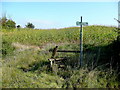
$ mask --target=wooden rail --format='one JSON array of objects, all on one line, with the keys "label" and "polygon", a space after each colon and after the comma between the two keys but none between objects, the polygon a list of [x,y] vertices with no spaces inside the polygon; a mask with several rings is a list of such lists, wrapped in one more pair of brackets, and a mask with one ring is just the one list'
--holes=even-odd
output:
[{"label": "wooden rail", "polygon": [[[57,64],[60,68],[61,66],[62,65],[62,68],[65,67],[64,63],[62,62],[68,59],[66,58],[55,58],[55,56],[57,52],[70,53],[80,53],[80,51],[68,50],[58,50],[58,46],[57,45],[54,49],[50,49],[49,52],[52,52],[52,55],[50,59],[47,59],[50,61],[51,65],[51,67],[55,64]],[[62,63],[64,64],[60,64],[61,63]]]},{"label": "wooden rail", "polygon": [[[55,52],[59,52],[72,53],[80,53],[80,51],[67,50],[58,50]],[[54,52],[54,50],[49,50],[49,52]]]},{"label": "wooden rail", "polygon": [[53,53],[52,54],[51,58],[54,58],[57,52],[70,53],[80,53],[80,51],[68,50],[58,50],[58,46],[57,46],[53,49],[52,49],[48,51]]},{"label": "wooden rail", "polygon": [[76,51],[64,50],[57,50],[57,52],[64,52],[68,53],[66,52],[71,53],[80,53],[80,51]]}]

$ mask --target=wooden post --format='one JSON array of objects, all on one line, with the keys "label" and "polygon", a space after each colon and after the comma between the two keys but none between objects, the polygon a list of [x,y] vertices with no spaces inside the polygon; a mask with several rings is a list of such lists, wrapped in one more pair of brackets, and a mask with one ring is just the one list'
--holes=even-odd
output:
[{"label": "wooden post", "polygon": [[53,50],[53,52],[51,58],[54,58],[56,54],[58,47],[57,45]]},{"label": "wooden post", "polygon": [[82,33],[83,29],[83,25],[86,26],[88,26],[88,22],[82,22],[82,15],[81,18],[81,22],[77,21],[76,24],[76,25],[80,25],[80,61],[78,63],[79,66],[78,67],[80,66],[81,68],[83,64],[83,31]]},{"label": "wooden post", "polygon": [[[83,34],[82,30],[83,26],[82,28],[82,23],[80,26],[80,65],[82,68],[83,56],[83,37],[82,32]],[[82,15],[81,17],[81,24],[82,22]]]},{"label": "wooden post", "polygon": [[51,66],[52,66],[54,61],[56,60],[52,58],[47,60],[51,61],[50,62]]}]

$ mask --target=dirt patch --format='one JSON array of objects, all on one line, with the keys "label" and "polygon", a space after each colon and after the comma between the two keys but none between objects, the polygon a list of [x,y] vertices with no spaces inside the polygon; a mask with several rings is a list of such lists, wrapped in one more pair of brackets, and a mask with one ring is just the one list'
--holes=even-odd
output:
[{"label": "dirt patch", "polygon": [[59,46],[64,45],[69,43],[47,43],[41,46],[29,45],[27,45],[16,42],[17,43],[12,43],[13,46],[17,48],[17,50],[22,51],[31,49],[36,50],[50,50],[48,49],[52,48],[56,46]]},{"label": "dirt patch", "polygon": [[22,51],[30,49],[39,50],[40,50],[40,47],[39,46],[27,45],[22,44],[17,42],[18,43],[12,43],[12,45],[18,49],[20,50],[18,51]]}]

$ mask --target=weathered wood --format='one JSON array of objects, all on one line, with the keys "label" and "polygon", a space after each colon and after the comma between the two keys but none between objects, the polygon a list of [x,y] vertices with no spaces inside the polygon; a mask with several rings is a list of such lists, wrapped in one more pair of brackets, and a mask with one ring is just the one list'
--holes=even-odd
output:
[{"label": "weathered wood", "polygon": [[57,50],[57,52],[61,52],[72,53],[80,53],[80,51],[76,51],[68,50]]},{"label": "weathered wood", "polygon": [[57,45],[52,51],[53,52],[51,58],[54,58],[56,54],[58,47]]},{"label": "weathered wood", "polygon": [[52,58],[56,55],[56,52],[60,52],[71,53],[80,53],[80,51],[68,50],[58,50],[57,51],[58,47],[57,45],[54,49],[50,49],[49,52],[53,52],[52,55],[51,59]]},{"label": "weathered wood", "polygon": [[55,60],[57,61],[66,60],[66,58],[56,58]]},{"label": "weathered wood", "polygon": [[56,53],[59,52],[72,53],[80,53],[80,51],[68,50],[58,50],[57,51],[58,47],[57,45],[54,49],[50,49],[49,52],[52,52],[52,55],[50,59],[48,59],[50,62],[51,66],[53,70],[53,72],[55,68],[53,68],[57,66],[59,68],[65,68],[65,60],[67,60],[67,58],[55,58]]},{"label": "weathered wood", "polygon": [[47,60],[51,61],[50,62],[51,66],[54,64],[60,65],[64,65],[63,61],[68,59],[64,58],[55,58],[57,59],[53,58],[51,58]]},{"label": "weathered wood", "polygon": [[47,60],[51,61],[50,62],[51,66],[52,66],[54,61],[56,60],[52,58],[51,58]]}]

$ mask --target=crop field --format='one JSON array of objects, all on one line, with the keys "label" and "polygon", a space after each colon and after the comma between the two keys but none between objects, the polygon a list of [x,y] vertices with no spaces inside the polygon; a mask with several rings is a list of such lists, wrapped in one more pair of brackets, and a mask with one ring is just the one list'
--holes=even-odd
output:
[{"label": "crop field", "polygon": [[61,57],[66,57],[67,59],[66,64],[66,69],[60,70],[56,68],[55,69],[54,71],[51,70],[50,63],[47,59],[51,58],[52,53],[48,51],[56,46],[60,46],[57,48],[60,50],[80,50],[79,27],[73,27],[58,29],[48,29],[50,30],[44,29],[24,29],[22,28],[18,30],[16,29],[8,30],[2,29],[0,33],[2,34],[2,61],[1,59],[2,66],[0,70],[2,69],[2,73],[0,73],[1,77],[2,75],[2,80],[0,80],[0,85],[4,88],[109,88],[119,88],[120,84],[119,74],[118,74],[116,69],[115,71],[111,65],[113,60],[112,59],[111,55],[113,55],[113,51],[112,48],[113,42],[117,39],[118,33],[116,32],[117,28],[113,27],[103,26],[87,26],[83,28],[83,61],[84,59],[83,64],[84,64],[82,68],[77,68],[77,66],[79,62],[80,54],[78,53],[57,53],[56,58]]}]

